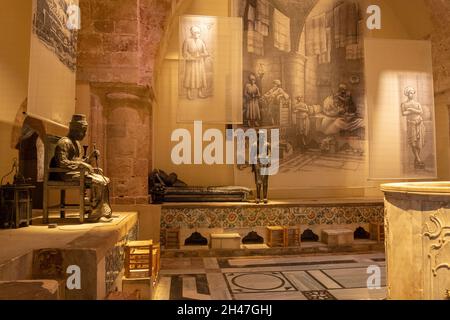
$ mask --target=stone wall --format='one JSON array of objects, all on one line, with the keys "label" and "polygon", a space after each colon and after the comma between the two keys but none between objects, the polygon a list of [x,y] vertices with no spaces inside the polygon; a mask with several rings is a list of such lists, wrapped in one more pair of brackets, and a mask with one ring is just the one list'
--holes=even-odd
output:
[{"label": "stone wall", "polygon": [[434,72],[435,90],[436,94],[442,94],[446,92],[450,97],[450,22],[450,18],[449,14],[450,10],[450,1],[446,0],[426,0],[427,5],[430,6],[432,15],[433,30],[431,36],[433,48],[433,62]]},{"label": "stone wall", "polygon": [[171,12],[172,0],[79,0],[82,14],[81,21],[81,28],[79,36],[78,69],[77,75],[79,81],[100,82],[110,82],[133,83],[151,86],[154,60],[164,31],[168,16]]},{"label": "stone wall", "polygon": [[148,175],[152,168],[151,147],[152,133],[151,100],[147,87],[133,85],[117,84],[91,84],[91,93],[92,97],[91,116],[94,120],[91,132],[91,144],[96,143],[98,151],[105,155],[100,166],[104,168],[106,173],[111,179],[111,199],[114,204],[148,204]]},{"label": "stone wall", "polygon": [[139,204],[148,203],[148,174],[152,167],[152,112],[151,108],[153,72],[154,62],[172,6],[177,1],[167,0],[80,0],[81,14],[81,28],[79,36],[77,81],[89,83],[91,95],[90,112],[91,126],[90,143],[95,145],[103,156],[99,164],[111,179],[112,185],[112,202],[118,204]]}]

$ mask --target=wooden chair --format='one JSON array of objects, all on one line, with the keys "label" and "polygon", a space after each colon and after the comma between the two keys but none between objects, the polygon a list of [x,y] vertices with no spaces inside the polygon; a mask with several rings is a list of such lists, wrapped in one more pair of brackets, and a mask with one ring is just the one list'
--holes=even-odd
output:
[{"label": "wooden chair", "polygon": [[[79,219],[80,223],[84,223],[85,214],[87,214],[91,208],[90,204],[85,204],[85,199],[87,192],[90,187],[87,183],[85,176],[85,170],[80,170],[80,177],[79,181],[68,181],[70,182],[62,181],[52,180],[52,174],[65,173],[69,172],[69,170],[57,168],[51,168],[51,161],[54,156],[56,147],[60,137],[54,136],[47,136],[45,143],[44,168],[43,213],[43,220],[44,224],[49,224],[49,213],[55,211],[59,211],[62,220],[66,217],[66,210],[77,210],[81,213]],[[66,204],[66,190],[78,190],[79,198],[79,204]],[[50,206],[49,196],[52,189],[60,192],[60,203],[55,206]]]}]

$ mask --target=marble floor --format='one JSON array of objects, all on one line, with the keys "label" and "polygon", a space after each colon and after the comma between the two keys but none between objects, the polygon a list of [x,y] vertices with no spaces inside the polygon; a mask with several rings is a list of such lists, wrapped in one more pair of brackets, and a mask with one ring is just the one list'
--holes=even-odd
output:
[{"label": "marble floor", "polygon": [[[337,300],[381,300],[386,298],[385,259],[383,252],[374,254],[346,255],[299,256],[247,257],[219,258],[163,258],[161,262],[161,278],[155,294],[155,300]],[[374,284],[377,288],[368,289],[368,284]]]}]

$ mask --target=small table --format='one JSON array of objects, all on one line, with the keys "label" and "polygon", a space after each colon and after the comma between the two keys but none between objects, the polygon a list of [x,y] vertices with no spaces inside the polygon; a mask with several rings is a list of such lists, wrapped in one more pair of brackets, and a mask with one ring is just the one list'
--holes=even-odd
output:
[{"label": "small table", "polygon": [[14,185],[8,184],[0,187],[0,228],[20,228],[22,225],[27,227],[32,224],[32,191],[36,187],[32,185]]}]

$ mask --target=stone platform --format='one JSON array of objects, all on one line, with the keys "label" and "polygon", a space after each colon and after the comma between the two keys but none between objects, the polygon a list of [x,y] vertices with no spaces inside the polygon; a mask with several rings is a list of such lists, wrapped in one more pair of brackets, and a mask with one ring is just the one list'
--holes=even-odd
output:
[{"label": "stone platform", "polygon": [[300,255],[311,256],[327,254],[376,253],[384,253],[385,249],[384,243],[370,240],[355,240],[352,245],[343,247],[335,246],[329,246],[321,242],[303,242],[299,247],[275,247],[271,248],[266,245],[241,245],[241,249],[216,249],[205,246],[195,247],[197,246],[184,246],[179,249],[170,249],[162,250],[162,257],[167,258],[193,258],[224,257],[253,257],[276,256],[287,256]]},{"label": "stone platform", "polygon": [[[2,245],[0,252],[0,282],[6,283],[6,287],[10,288],[14,283],[20,288],[27,284],[27,281],[36,281],[53,280],[58,282],[60,287],[58,296],[70,300],[88,300],[103,299],[119,285],[123,269],[123,247],[127,240],[136,240],[138,231],[138,214],[134,212],[114,213],[114,220],[110,223],[78,224],[77,218],[60,220],[52,218],[52,222],[58,225],[55,229],[50,229],[45,225],[40,224],[40,219],[33,220],[33,226],[26,228],[11,230],[0,230],[0,241]],[[65,285],[67,279],[70,275],[67,272],[69,266],[79,266],[81,273],[81,289],[67,290]]]},{"label": "stone platform", "polygon": [[252,203],[187,203],[163,204],[161,208],[161,244],[165,245],[165,230],[180,228],[180,247],[184,246],[184,241],[194,232],[199,232],[203,237],[210,239],[210,234],[225,233],[239,233],[242,239],[251,231],[255,231],[267,242],[267,226],[300,226],[302,234],[307,228],[311,230],[321,239],[322,230],[329,229],[350,229],[354,231],[357,227],[362,227],[368,232],[370,228],[370,223],[382,223],[384,219],[384,205],[382,199],[371,199],[354,198],[350,199],[293,200],[289,201],[272,201],[266,205],[259,205]]}]

